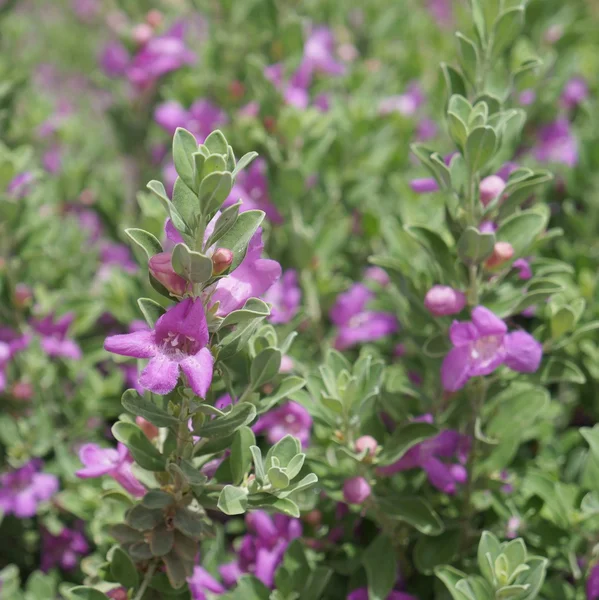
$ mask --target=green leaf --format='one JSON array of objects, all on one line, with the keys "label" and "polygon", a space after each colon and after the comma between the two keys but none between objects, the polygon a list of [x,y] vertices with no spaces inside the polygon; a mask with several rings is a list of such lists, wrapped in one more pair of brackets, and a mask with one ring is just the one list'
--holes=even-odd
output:
[{"label": "green leaf", "polygon": [[203,179],[212,173],[217,172],[222,172],[226,171],[227,167],[226,161],[223,156],[216,154],[212,154],[208,158],[204,158],[203,167],[201,172]]},{"label": "green leaf", "polygon": [[497,137],[494,131],[491,127],[485,126],[473,129],[468,136],[465,148],[465,159],[471,171],[476,172],[482,169],[491,159],[494,155],[497,149]]},{"label": "green leaf", "polygon": [[441,268],[444,275],[451,277],[455,272],[455,260],[452,253],[444,239],[435,231],[423,226],[411,226],[404,226],[405,230],[425,248],[431,257]]},{"label": "green leaf", "polygon": [[435,568],[453,560],[459,551],[460,531],[456,529],[446,531],[437,537],[421,536],[419,537],[414,547],[413,554],[414,563],[417,569],[422,573],[429,575],[433,573]]},{"label": "green leaf", "polygon": [[226,208],[222,211],[215,224],[213,232],[206,241],[205,248],[210,248],[233,227],[238,217],[241,204],[242,203],[238,202]]},{"label": "green leaf", "polygon": [[258,413],[261,414],[268,411],[282,400],[290,396],[304,387],[306,382],[301,377],[295,376],[289,376],[283,380],[275,393],[262,399],[258,407]]},{"label": "green leaf", "polygon": [[445,63],[441,63],[440,65],[444,78],[447,90],[448,98],[455,94],[465,97],[467,96],[466,84],[465,83],[461,73],[451,66]]},{"label": "green leaf", "polygon": [[146,187],[159,199],[160,199],[166,209],[170,211],[170,206],[171,202],[162,183],[156,180],[153,180],[148,183]]},{"label": "green leaf", "polygon": [[209,280],[212,275],[213,264],[210,258],[198,252],[190,250],[186,244],[178,243],[173,250],[171,260],[174,271],[188,281],[195,283],[203,283]]},{"label": "green leaf", "polygon": [[147,508],[154,509],[158,508],[160,509],[165,508],[171,505],[175,502],[175,499],[170,493],[160,490],[155,489],[148,491],[142,500],[142,505]]},{"label": "green leaf", "polygon": [[146,321],[151,328],[153,328],[157,320],[166,312],[164,308],[159,304],[153,300],[148,298],[139,298],[137,302],[140,309]]},{"label": "green leaf", "polygon": [[252,455],[251,448],[256,442],[254,433],[249,427],[243,426],[235,432],[231,449],[230,462],[231,472],[233,476],[233,485],[240,485],[245,475],[251,466],[252,460]]},{"label": "green leaf", "polygon": [[171,586],[177,589],[183,587],[186,583],[186,579],[192,575],[194,565],[193,561],[187,561],[173,551],[172,551],[163,558],[166,569],[167,576]]},{"label": "green leaf", "polygon": [[541,366],[540,380],[544,385],[560,382],[567,382],[579,384],[584,384],[586,381],[586,377],[580,368],[572,361],[555,357],[551,357]]},{"label": "green leaf", "polygon": [[250,423],[256,417],[256,407],[248,402],[243,402],[232,406],[230,410],[222,417],[217,417],[206,423],[197,430],[193,431],[197,436],[210,438],[215,437],[225,437],[232,434],[241,427]]},{"label": "green leaf", "polygon": [[470,600],[466,595],[459,591],[456,587],[459,582],[467,578],[466,574],[448,565],[435,568],[435,575],[444,583],[454,600]]},{"label": "green leaf", "polygon": [[290,484],[283,492],[279,493],[279,498],[286,498],[292,494],[303,490],[313,486],[318,482],[318,476],[314,473],[309,473],[304,477],[296,483]]},{"label": "green leaf", "polygon": [[227,155],[227,150],[228,144],[226,139],[224,135],[221,131],[217,129],[208,135],[204,142],[204,146],[209,150],[211,154]]},{"label": "green leaf", "polygon": [[112,432],[115,438],[128,447],[135,461],[143,468],[152,471],[165,471],[165,458],[151,443],[140,428],[131,423],[120,421],[113,425]]},{"label": "green leaf", "polygon": [[188,131],[180,127],[176,129],[173,139],[173,159],[176,171],[187,187],[193,190],[195,186],[194,173],[194,161],[192,156],[198,149],[198,145],[194,136]]},{"label": "green leaf", "polygon": [[247,153],[241,157],[237,164],[232,173],[234,179],[239,173],[253,162],[254,159],[258,157],[258,152],[251,152]]},{"label": "green leaf", "polygon": [[496,585],[494,572],[494,565],[497,558],[501,552],[501,546],[499,541],[495,535],[488,531],[483,531],[478,547],[477,558],[479,569],[481,573],[489,583],[495,586]]},{"label": "green leaf", "polygon": [[265,348],[256,356],[252,362],[250,370],[250,381],[253,389],[259,388],[260,386],[274,378],[279,372],[282,356],[280,351],[275,348]]},{"label": "green leaf", "polygon": [[78,586],[71,588],[68,592],[69,596],[74,600],[108,600],[107,596],[101,592],[93,588],[85,586]]},{"label": "green leaf", "polygon": [[548,171],[543,171],[533,172],[528,169],[518,169],[511,174],[509,178],[502,196],[503,199],[500,208],[500,220],[511,213],[528,198],[532,195],[534,190],[545,185],[553,179],[552,173]]},{"label": "green leaf", "polygon": [[269,449],[264,463],[265,465],[265,470],[268,471],[273,465],[273,457],[279,461],[279,466],[285,469],[296,455],[301,453],[301,445],[298,439],[288,434]]},{"label": "green leaf", "polygon": [[262,582],[252,575],[241,575],[234,590],[221,597],[221,600],[269,600],[271,592]]},{"label": "green leaf", "polygon": [[237,220],[233,226],[219,241],[219,247],[228,248],[233,252],[234,256],[232,264],[229,272],[233,271],[243,260],[246,254],[248,244],[262,222],[265,215],[264,211],[254,210],[249,210],[240,214]]},{"label": "green leaf", "polygon": [[277,489],[283,489],[287,488],[290,482],[288,477],[284,471],[280,468],[275,466],[269,469],[267,475],[273,487]]},{"label": "green leaf", "polygon": [[333,574],[333,569],[323,566],[319,566],[311,572],[307,582],[302,592],[300,597],[308,599],[319,600],[328,584]]},{"label": "green leaf", "polygon": [[394,499],[384,498],[380,499],[381,508],[386,512],[389,517],[406,522],[414,527],[422,533],[427,535],[436,536],[440,534],[444,531],[444,525],[438,515],[432,508],[428,502],[421,498],[415,497],[403,496]]},{"label": "green leaf", "polygon": [[124,550],[119,547],[113,549],[110,567],[111,575],[114,581],[116,581],[128,589],[135,589],[139,584],[139,577],[137,571],[131,559]]},{"label": "green leaf", "polygon": [[556,311],[551,317],[550,321],[551,331],[551,336],[553,339],[557,339],[573,329],[578,321],[578,317],[574,310],[568,306],[563,306]]},{"label": "green leaf", "polygon": [[173,530],[167,528],[166,524],[161,524],[152,531],[149,542],[152,553],[154,556],[159,557],[163,556],[170,552],[173,547],[174,541],[174,534]]},{"label": "green leaf", "polygon": [[533,209],[514,214],[504,221],[501,224],[495,235],[497,240],[510,243],[514,249],[514,258],[523,256],[535,240],[535,238],[545,230],[549,216],[548,210],[542,213]]},{"label": "green leaf", "polygon": [[529,570],[520,575],[517,580],[519,584],[530,586],[526,594],[520,600],[536,600],[545,580],[547,568],[549,563],[547,559],[540,557],[532,557],[527,560],[526,564],[529,566]]},{"label": "green leaf", "polygon": [[246,512],[248,501],[248,495],[245,489],[230,485],[226,485],[221,492],[219,496],[218,507],[222,512],[228,515],[233,515],[242,514]]},{"label": "green leaf", "polygon": [[162,246],[156,237],[150,233],[144,230],[135,228],[125,229],[125,233],[141,248],[144,250],[147,255],[148,259],[152,258],[156,254],[163,252]]},{"label": "green leaf", "polygon": [[492,38],[493,42],[492,51],[492,56],[497,56],[505,50],[511,47],[516,39],[520,34],[524,25],[525,15],[523,6],[519,6],[508,10],[499,15],[494,25]]},{"label": "green leaf", "polygon": [[478,69],[479,60],[477,47],[475,43],[461,33],[459,32],[455,34],[458,41],[458,52],[460,61],[460,65],[466,77],[471,83],[475,83]]},{"label": "green leaf", "polygon": [[379,458],[379,464],[383,466],[392,464],[399,460],[408,450],[417,444],[438,434],[439,432],[438,428],[431,424],[423,422],[413,422],[398,428],[384,445],[383,450]]},{"label": "green leaf", "polygon": [[198,194],[200,205],[204,214],[210,215],[217,211],[230,194],[233,185],[231,173],[220,171],[214,172],[206,176],[202,181]]},{"label": "green leaf", "polygon": [[121,403],[126,410],[137,416],[142,417],[157,427],[167,427],[179,424],[179,419],[169,414],[154,403],[144,397],[139,395],[137,391],[133,389],[129,389],[123,393]]},{"label": "green leaf", "polygon": [[395,551],[390,539],[384,534],[380,533],[366,549],[362,558],[362,562],[367,576],[369,600],[385,600],[395,585],[397,578],[397,563]]},{"label": "green leaf", "polygon": [[[180,177],[176,179],[173,190],[173,194],[172,205],[174,206],[184,225],[186,230],[193,231],[197,221],[197,217],[200,210],[200,206],[196,194],[186,184]],[[178,230],[181,226],[173,220],[173,223]]]},{"label": "green leaf", "polygon": [[227,315],[221,323],[220,328],[238,324],[253,319],[266,317],[270,314],[270,310],[267,304],[263,301],[257,298],[249,298],[241,309],[233,311]]},{"label": "green leaf", "polygon": [[254,469],[256,478],[260,484],[264,483],[266,476],[260,448],[254,445],[250,447],[250,452],[251,452],[254,465]]},{"label": "green leaf", "polygon": [[467,264],[475,265],[481,263],[493,253],[495,242],[495,235],[492,233],[482,233],[472,226],[468,226],[462,234],[458,242],[457,248],[458,256]]},{"label": "green leaf", "polygon": [[286,472],[290,480],[294,479],[300,472],[302,468],[305,461],[306,455],[301,453],[293,457],[286,468]]},{"label": "green leaf", "polygon": [[427,148],[421,144],[412,144],[410,147],[412,151],[422,163],[430,172],[438,183],[441,189],[449,189],[451,182],[450,173],[442,158],[438,153]]},{"label": "green leaf", "polygon": [[139,531],[147,531],[152,529],[164,521],[164,515],[161,509],[151,509],[139,504],[134,506],[126,512],[125,519],[128,525]]}]

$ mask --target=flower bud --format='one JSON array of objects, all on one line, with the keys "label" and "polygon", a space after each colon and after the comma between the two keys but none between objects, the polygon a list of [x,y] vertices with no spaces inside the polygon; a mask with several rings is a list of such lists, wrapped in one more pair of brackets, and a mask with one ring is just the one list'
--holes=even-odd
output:
[{"label": "flower bud", "polygon": [[503,192],[506,186],[505,182],[498,175],[491,175],[481,180],[479,186],[480,200],[483,205],[486,206]]},{"label": "flower bud", "polygon": [[149,440],[155,439],[159,434],[159,429],[154,425],[142,417],[137,415],[136,420],[136,423],[144,433]]},{"label": "flower bud", "polygon": [[18,400],[28,401],[32,398],[34,394],[34,390],[33,385],[29,382],[21,380],[14,383],[11,389],[11,393],[13,397]]},{"label": "flower bud", "polygon": [[367,451],[366,457],[373,457],[375,454],[378,447],[378,441],[368,434],[357,439],[355,443],[355,451],[361,454],[362,452]]},{"label": "flower bud", "polygon": [[219,275],[225,272],[229,268],[233,261],[234,254],[230,249],[224,248],[217,248],[214,253],[212,257],[213,268],[212,275]]},{"label": "flower bud", "polygon": [[146,23],[155,29],[162,23],[163,17],[162,13],[156,9],[151,9],[146,15]]},{"label": "flower bud", "polygon": [[152,276],[172,293],[178,296],[182,296],[187,290],[188,286],[188,282],[174,271],[171,262],[171,257],[170,253],[163,252],[152,256],[149,261],[149,269]]},{"label": "flower bud", "polygon": [[514,254],[514,250],[511,244],[507,242],[497,242],[494,247],[493,253],[490,258],[488,258],[485,264],[486,268],[492,269],[500,266],[508,261],[512,258]]},{"label": "flower bud", "polygon": [[107,597],[113,600],[127,600],[128,596],[128,592],[126,588],[122,587],[117,587],[119,588],[114,588],[106,593]]},{"label": "flower bud", "polygon": [[431,314],[435,316],[443,316],[456,314],[460,312],[466,304],[466,297],[463,293],[448,286],[434,285],[427,293],[424,300],[424,305]]},{"label": "flower bud", "polygon": [[321,511],[315,509],[304,514],[302,518],[305,522],[313,527],[319,527],[322,522],[322,515]]},{"label": "flower bud", "polygon": [[412,190],[416,193],[430,193],[435,192],[439,190],[439,186],[436,180],[432,178],[423,178],[419,179],[415,179],[410,181],[410,186]]},{"label": "flower bud", "polygon": [[350,504],[361,504],[371,495],[371,488],[367,481],[362,477],[357,476],[353,478],[346,480],[343,487],[343,495],[346,502]]},{"label": "flower bud", "polygon": [[133,27],[131,34],[134,41],[137,45],[142,46],[146,44],[153,36],[153,30],[151,26],[146,23],[142,23]]},{"label": "flower bud", "polygon": [[30,304],[33,297],[33,293],[30,287],[23,283],[19,283],[15,285],[14,296],[14,301],[15,305],[19,308],[23,308]]}]

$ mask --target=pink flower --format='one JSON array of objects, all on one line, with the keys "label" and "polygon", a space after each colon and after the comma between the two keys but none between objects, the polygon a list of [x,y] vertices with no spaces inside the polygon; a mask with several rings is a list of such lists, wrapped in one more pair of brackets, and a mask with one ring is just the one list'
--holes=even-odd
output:
[{"label": "pink flower", "polygon": [[591,569],[587,577],[586,588],[586,592],[587,600],[599,600],[599,563],[595,563]]},{"label": "pink flower", "polygon": [[79,458],[85,467],[76,472],[77,477],[85,479],[88,478],[94,478],[106,475],[111,477],[116,481],[127,491],[134,496],[141,497],[145,494],[145,488],[133,475],[131,468],[132,459],[129,454],[128,448],[119,442],[117,449],[111,448],[102,448],[96,444],[89,443],[82,446],[79,451]]},{"label": "pink flower", "polygon": [[578,162],[578,143],[571,130],[568,120],[563,116],[553,122],[546,125],[539,130],[537,144],[534,150],[534,154],[537,160],[541,162],[556,163],[562,163],[570,167],[574,167]]},{"label": "pink flower", "polygon": [[588,85],[585,79],[581,77],[572,77],[566,84],[564,88],[560,99],[562,106],[568,109],[572,109],[577,107],[580,104],[588,97],[589,93]]},{"label": "pink flower", "polygon": [[345,481],[343,487],[343,496],[345,501],[350,504],[363,504],[366,499],[371,495],[371,488],[367,481],[362,477],[357,476],[357,477],[352,478]]},{"label": "pink flower", "polygon": [[459,313],[466,306],[466,297],[463,292],[454,289],[448,286],[434,285],[427,293],[424,300],[424,304],[428,311],[435,316],[445,316]]},{"label": "pink flower", "polygon": [[274,444],[290,433],[299,440],[304,448],[308,446],[310,439],[310,432],[312,424],[312,419],[308,411],[302,406],[295,402],[289,401],[284,404],[268,412],[260,417],[252,429],[257,434],[264,433],[271,444]]},{"label": "pink flower", "polygon": [[205,397],[212,380],[213,368],[213,357],[207,346],[209,336],[202,300],[189,298],[170,308],[157,320],[154,330],[111,336],[106,339],[104,346],[109,352],[136,358],[150,358],[149,363],[142,372],[139,381],[142,387],[160,395],[164,395],[172,391],[177,384],[181,370],[186,377],[189,385],[198,396]]},{"label": "pink flower", "polygon": [[519,271],[518,277],[522,280],[527,280],[533,277],[532,270],[530,264],[528,260],[524,258],[520,258],[513,262],[512,267]]},{"label": "pink flower", "polygon": [[413,191],[417,193],[430,193],[435,192],[439,190],[439,186],[437,182],[434,178],[422,178],[418,179],[414,179],[410,181],[410,186]]},{"label": "pink flower", "polygon": [[298,284],[297,274],[295,270],[289,269],[283,273],[282,277],[272,285],[272,286],[264,295],[264,300],[272,305],[271,312],[269,320],[276,324],[287,323],[293,319],[298,312],[301,300],[301,290]]},{"label": "pink flower", "polygon": [[31,324],[33,328],[40,336],[40,343],[42,348],[47,355],[51,357],[62,357],[77,360],[81,358],[81,350],[75,341],[67,337],[67,332],[75,317],[74,313],[68,313],[55,320],[54,315],[49,315],[40,320],[33,320]]},{"label": "pink flower", "polygon": [[486,206],[501,194],[507,185],[502,178],[496,175],[492,175],[482,179],[479,185],[480,200],[483,205]]},{"label": "pink flower", "polygon": [[489,375],[502,364],[515,371],[531,373],[538,369],[542,356],[542,345],[529,334],[523,331],[508,333],[506,323],[485,307],[479,306],[472,310],[472,321],[465,322],[453,321],[449,334],[454,347],[444,359],[441,369],[441,377],[444,389],[453,392],[462,388],[471,377]]},{"label": "pink flower", "polygon": [[109,77],[113,78],[121,76],[125,73],[130,60],[129,52],[127,50],[119,41],[112,41],[105,46],[99,60],[102,71]]},{"label": "pink flower", "polygon": [[89,545],[80,530],[82,528],[72,529],[65,527],[58,535],[54,535],[46,530],[42,530],[42,541],[41,570],[46,573],[52,568],[56,566],[68,571],[73,569],[80,564],[81,556],[89,553]]}]

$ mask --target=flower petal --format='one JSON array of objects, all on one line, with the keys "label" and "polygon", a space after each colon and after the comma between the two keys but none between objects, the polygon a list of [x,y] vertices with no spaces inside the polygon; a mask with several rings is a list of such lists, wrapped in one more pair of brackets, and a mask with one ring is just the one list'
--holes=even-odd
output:
[{"label": "flower petal", "polygon": [[142,372],[139,381],[141,386],[148,390],[160,395],[164,395],[173,390],[177,383],[179,375],[179,367],[177,363],[164,354],[159,353],[151,359],[146,367]]},{"label": "flower petal", "polygon": [[110,336],[105,340],[104,347],[107,351],[117,354],[137,358],[152,358],[156,353],[156,346],[154,340],[154,332],[150,331],[138,331],[133,333]]},{"label": "flower petal", "polygon": [[542,345],[531,335],[523,331],[515,331],[504,337],[504,346],[506,353],[505,364],[510,368],[516,371],[523,372],[535,372],[538,368],[540,364],[543,352]]},{"label": "flower petal", "polygon": [[479,335],[478,331],[472,322],[467,322],[453,321],[452,325],[450,326],[449,335],[451,341],[455,347],[463,346],[478,339]]},{"label": "flower petal", "polygon": [[213,373],[213,364],[214,360],[209,348],[202,348],[196,355],[190,356],[179,363],[183,371],[187,378],[188,382],[194,393],[203,398],[205,397],[212,381]]},{"label": "flower petal", "polygon": [[463,387],[470,377],[470,350],[469,346],[462,346],[452,349],[446,356],[441,367],[441,378],[444,389],[451,392],[455,392]]},{"label": "flower petal", "polygon": [[119,459],[117,451],[111,448],[102,448],[96,444],[89,443],[82,446],[79,451],[79,458],[85,467],[76,472],[77,477],[84,478],[92,478],[101,476],[109,473],[117,466]]},{"label": "flower petal", "polygon": [[208,341],[208,329],[202,301],[189,298],[171,308],[163,315],[158,320],[156,324],[156,335],[157,339],[161,340],[167,337],[169,333],[177,333],[193,339],[201,346],[205,346]]},{"label": "flower petal", "polygon": [[427,474],[431,484],[442,491],[448,494],[454,494],[456,490],[456,485],[451,471],[449,467],[434,457],[431,457],[426,460],[422,466]]},{"label": "flower petal", "polygon": [[473,323],[482,335],[499,335],[507,333],[507,327],[504,321],[499,318],[490,310],[482,306],[478,306],[473,309],[471,314]]}]

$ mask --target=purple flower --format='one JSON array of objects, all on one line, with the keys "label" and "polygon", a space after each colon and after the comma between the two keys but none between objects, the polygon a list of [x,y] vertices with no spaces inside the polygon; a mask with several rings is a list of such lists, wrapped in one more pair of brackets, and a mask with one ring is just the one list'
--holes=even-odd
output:
[{"label": "purple flower", "polygon": [[453,17],[452,4],[451,0],[427,0],[427,7],[429,12],[440,27],[446,28],[451,26],[453,22]]},{"label": "purple flower", "polygon": [[258,297],[265,293],[281,276],[281,266],[277,261],[260,258],[263,248],[261,232],[259,229],[250,241],[246,255],[241,264],[229,275],[221,279],[217,282],[215,290],[211,297],[212,304],[220,302],[217,315],[222,316],[227,315],[232,311],[242,307],[246,300],[252,297]]},{"label": "purple flower", "polygon": [[43,154],[42,161],[43,165],[47,172],[54,174],[58,173],[61,169],[62,163],[62,158],[61,149],[58,144],[54,144]]},{"label": "purple flower", "polygon": [[367,281],[372,281],[383,287],[384,287],[390,283],[390,278],[386,271],[380,267],[376,266],[372,266],[367,268],[364,273],[364,279]]},{"label": "purple flower", "polygon": [[[389,476],[402,471],[420,468],[426,472],[430,483],[438,489],[448,494],[455,494],[458,484],[464,484],[467,479],[467,473],[464,467],[470,448],[470,439],[454,430],[444,430],[434,437],[418,444],[410,449],[405,455],[394,464],[378,468],[378,473]],[[429,414],[414,420],[419,421],[433,422]],[[440,459],[450,459],[457,455],[459,463],[448,462]]]},{"label": "purple flower", "polygon": [[493,175],[483,178],[479,185],[479,195],[481,203],[486,206],[500,195],[504,191],[506,184],[504,180],[497,175]]},{"label": "purple flower", "polygon": [[417,193],[430,193],[438,191],[440,189],[437,181],[433,178],[421,178],[419,179],[414,179],[410,181],[410,186],[413,191]]},{"label": "purple flower", "polygon": [[287,323],[293,319],[298,312],[302,294],[298,282],[296,270],[290,269],[283,273],[280,279],[274,283],[270,289],[264,295],[264,300],[272,305],[269,321],[276,324]]},{"label": "purple flower", "polygon": [[51,357],[61,357],[79,360],[82,355],[81,350],[75,341],[67,337],[67,332],[75,317],[74,313],[68,313],[55,320],[54,315],[51,314],[40,320],[33,320],[31,324],[33,328],[40,336],[40,344],[45,353]]},{"label": "purple flower", "polygon": [[89,443],[82,446],[79,451],[79,459],[85,467],[77,471],[76,474],[79,478],[95,478],[107,475],[111,477],[116,481],[127,491],[134,496],[141,497],[145,494],[145,488],[134,476],[131,470],[131,465],[133,461],[126,446],[120,443],[118,444],[117,449],[111,448],[102,448],[96,444]]},{"label": "purple flower", "polygon": [[339,295],[330,312],[330,317],[333,323],[340,329],[335,341],[335,348],[343,350],[361,342],[373,341],[398,331],[398,325],[396,317],[390,313],[371,311],[366,309],[366,305],[375,295],[362,283],[355,283],[345,292]]},{"label": "purple flower", "polygon": [[186,377],[188,384],[198,396],[205,397],[212,380],[213,368],[213,357],[207,346],[209,336],[202,300],[189,298],[170,308],[157,321],[154,330],[137,332],[107,337],[104,345],[105,349],[116,354],[138,358],[150,358],[149,363],[142,372],[139,381],[142,387],[160,395],[164,395],[172,391],[178,383],[180,369]]},{"label": "purple flower", "polygon": [[33,459],[20,468],[0,475],[0,508],[5,515],[12,514],[19,518],[26,518],[34,516],[40,503],[51,498],[59,490],[59,482],[57,477],[53,475],[39,472],[42,462],[38,459]]},{"label": "purple flower", "polygon": [[587,600],[599,600],[599,563],[596,563],[591,569],[588,575],[586,585],[586,592]]},{"label": "purple flower", "polygon": [[150,85],[158,78],[170,72],[177,70],[187,64],[193,64],[196,59],[195,53],[186,48],[184,41],[184,23],[178,23],[163,35],[152,38],[138,52],[128,66],[126,72],[129,79],[133,84],[142,89]]},{"label": "purple flower", "polygon": [[304,407],[294,401],[289,401],[284,404],[276,408],[261,416],[252,428],[256,434],[264,433],[271,444],[275,444],[284,437],[289,434],[295,436],[301,443],[304,448],[309,444],[312,419],[309,413]]},{"label": "purple flower", "polygon": [[516,516],[513,516],[508,519],[506,530],[506,535],[505,533],[507,539],[513,539],[517,537],[519,529],[522,523],[520,518]]},{"label": "purple flower", "polygon": [[237,175],[235,183],[228,197],[224,203],[224,208],[242,200],[241,211],[255,209],[259,209],[264,211],[271,222],[277,224],[281,224],[283,220],[282,216],[270,198],[266,173],[267,164],[264,159],[258,158],[251,164],[249,168],[241,172]]},{"label": "purple flower", "polygon": [[419,122],[416,129],[416,139],[419,141],[426,141],[436,137],[438,131],[438,127],[435,121],[431,119],[427,118],[422,118]]},{"label": "purple flower", "polygon": [[562,92],[561,98],[560,98],[562,106],[567,109],[571,109],[575,108],[587,98],[589,93],[588,85],[584,78],[580,77],[572,77],[566,84]]},{"label": "purple flower", "polygon": [[103,241],[100,246],[100,258],[104,266],[111,265],[118,265],[125,271],[131,273],[136,272],[138,268],[136,263],[132,259],[131,253],[128,247],[122,244],[116,243],[109,241]]},{"label": "purple flower", "polygon": [[[187,579],[193,600],[208,600],[208,598],[212,598],[212,594],[220,595],[226,592],[225,588],[201,566],[195,566],[194,569],[193,575]],[[205,592],[209,592],[208,596]]]},{"label": "purple flower", "polygon": [[31,339],[29,335],[21,335],[9,328],[0,326],[0,392],[4,391],[6,387],[6,376],[5,372],[8,365],[13,356],[24,349],[29,345]]},{"label": "purple flower", "polygon": [[506,323],[485,307],[477,306],[471,313],[472,321],[464,322],[455,321],[450,328],[449,335],[454,347],[446,356],[441,367],[441,377],[444,389],[453,392],[462,388],[471,377],[488,375],[503,364],[515,371],[531,373],[538,369],[542,356],[542,345],[529,334],[523,331],[508,333]]},{"label": "purple flower", "polygon": [[316,72],[328,75],[341,75],[345,73],[345,66],[334,58],[335,41],[332,31],[326,26],[313,27],[304,46],[304,57],[300,68],[310,73]]},{"label": "purple flower", "polygon": [[367,481],[363,477],[357,476],[345,481],[343,487],[343,496],[345,501],[349,504],[363,504],[367,498],[371,495],[371,488]]},{"label": "purple flower", "polygon": [[199,99],[190,106],[188,117],[185,127],[194,134],[200,143],[203,143],[206,137],[214,130],[226,124],[228,120],[226,113],[217,106],[208,100],[204,99]]},{"label": "purple flower", "polygon": [[532,89],[526,89],[522,90],[518,96],[518,100],[520,104],[524,106],[528,106],[534,103],[536,99],[536,92]]},{"label": "purple flower", "polygon": [[512,267],[519,271],[518,277],[522,280],[527,280],[532,278],[532,270],[530,264],[528,260],[524,258],[520,258],[513,262]]},{"label": "purple flower", "polygon": [[568,119],[561,117],[539,129],[537,145],[534,149],[535,158],[541,162],[558,163],[562,163],[570,167],[574,167],[578,162],[578,144],[576,139],[572,133]]},{"label": "purple flower", "polygon": [[66,527],[57,535],[52,535],[47,529],[42,531],[41,571],[47,572],[52,568],[57,566],[67,571],[71,570],[79,565],[81,556],[89,553],[89,546],[79,527],[78,529],[70,529]]},{"label": "purple flower", "polygon": [[236,562],[227,564],[219,568],[221,575],[228,585],[232,586],[240,575],[244,573],[252,573],[268,587],[272,587],[274,582],[274,574],[283,557],[285,551],[290,542],[301,535],[302,529],[299,519],[290,518],[280,514],[270,515],[263,511],[258,510],[248,514],[246,520],[248,534],[244,536],[238,549]]},{"label": "purple flower", "polygon": [[112,78],[119,77],[125,74],[130,58],[129,53],[122,43],[116,41],[112,41],[106,44],[99,58],[100,66],[105,75]]},{"label": "purple flower", "polygon": [[389,97],[382,100],[379,105],[379,114],[388,114],[393,112],[397,112],[404,116],[409,117],[414,116],[419,108],[423,105],[425,98],[420,86],[416,81],[409,84],[407,91],[403,94]]},{"label": "purple flower", "polygon": [[172,100],[163,103],[157,106],[154,113],[154,119],[157,124],[170,134],[174,134],[177,127],[185,127],[189,118],[188,111],[177,101]]},{"label": "purple flower", "polygon": [[15,175],[7,185],[6,192],[8,196],[14,199],[21,199],[25,197],[30,193],[34,177],[31,172],[26,171]]},{"label": "purple flower", "polygon": [[427,293],[424,300],[424,305],[431,314],[435,316],[445,316],[459,313],[466,306],[466,297],[463,292],[454,289],[448,286],[434,285]]}]

